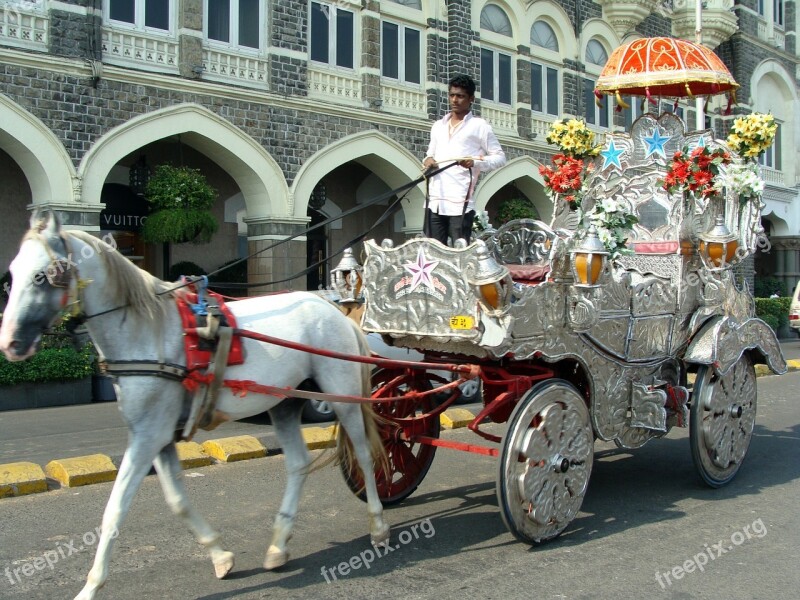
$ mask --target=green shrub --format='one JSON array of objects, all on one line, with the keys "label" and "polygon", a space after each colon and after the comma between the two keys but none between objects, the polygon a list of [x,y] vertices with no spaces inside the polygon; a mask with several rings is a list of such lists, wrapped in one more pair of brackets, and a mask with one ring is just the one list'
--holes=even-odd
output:
[{"label": "green shrub", "polygon": [[773,293],[777,292],[781,297],[789,295],[785,283],[782,279],[773,277],[756,277],[754,281],[754,296],[757,298],[769,298]]},{"label": "green shrub", "polygon": [[788,316],[792,298],[786,297],[780,298],[755,298],[756,316],[760,318],[764,321],[777,333],[781,327],[788,325]]},{"label": "green shrub", "polygon": [[496,218],[499,226],[516,219],[538,219],[538,213],[536,209],[528,199],[522,198],[511,198],[501,202],[498,208]]},{"label": "green shrub", "polygon": [[62,323],[50,332],[43,334],[39,350],[33,357],[21,362],[10,362],[0,354],[0,386],[10,386],[22,383],[32,383],[65,381],[81,379],[94,374],[97,357],[94,347],[88,340],[78,349],[74,347],[72,337],[68,335]]}]

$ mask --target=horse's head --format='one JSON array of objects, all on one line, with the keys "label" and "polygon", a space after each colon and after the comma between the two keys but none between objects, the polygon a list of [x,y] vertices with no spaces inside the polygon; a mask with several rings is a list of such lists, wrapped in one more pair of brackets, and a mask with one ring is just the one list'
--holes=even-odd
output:
[{"label": "horse's head", "polygon": [[0,329],[0,348],[9,361],[24,360],[35,353],[43,331],[55,323],[68,301],[71,287],[76,285],[77,275],[61,231],[60,221],[52,212],[42,217],[35,213],[31,220],[31,228],[24,238],[17,255],[11,263],[12,286]]}]

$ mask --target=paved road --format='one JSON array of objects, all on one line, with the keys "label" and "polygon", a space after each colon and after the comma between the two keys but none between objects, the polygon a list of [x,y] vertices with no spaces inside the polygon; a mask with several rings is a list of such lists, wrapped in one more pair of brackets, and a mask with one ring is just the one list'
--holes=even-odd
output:
[{"label": "paved road", "polygon": [[[405,504],[387,511],[397,550],[328,584],[321,573],[369,549],[365,507],[350,496],[336,470],[329,468],[310,476],[291,548],[293,559],[282,571],[269,573],[260,568],[284,479],[281,456],[188,471],[186,481],[196,505],[221,532],[226,545],[238,555],[232,579],[216,582],[208,560],[180,522],[166,508],[156,479],[148,476],[115,548],[110,580],[100,597],[115,600],[161,599],[172,600],[272,599],[463,598],[512,599],[556,598],[579,599],[631,598],[755,599],[796,598],[800,583],[796,557],[800,541],[800,513],[796,510],[800,489],[800,372],[759,379],[759,416],[747,461],[732,484],[717,491],[701,485],[692,464],[686,430],[676,430],[632,453],[598,442],[594,471],[582,512],[560,539],[532,549],[513,540],[498,515],[494,489],[496,462],[491,458],[440,451],[424,484]],[[0,501],[0,598],[19,599],[71,598],[81,587],[93,555],[92,536],[110,489],[109,483]],[[87,548],[17,581],[12,574],[50,551],[83,546]],[[460,429],[447,435],[475,442],[475,437]],[[429,518],[429,525],[417,526],[415,539],[413,526]]]}]

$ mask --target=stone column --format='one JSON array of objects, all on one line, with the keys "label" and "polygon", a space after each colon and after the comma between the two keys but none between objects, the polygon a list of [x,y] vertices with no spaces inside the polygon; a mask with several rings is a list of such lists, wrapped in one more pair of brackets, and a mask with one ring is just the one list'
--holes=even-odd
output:
[{"label": "stone column", "polygon": [[248,290],[248,295],[252,296],[286,289],[299,290],[306,290],[306,278],[305,274],[289,281],[280,281],[303,271],[306,267],[307,257],[306,236],[302,235],[288,242],[278,243],[292,235],[303,232],[307,228],[307,223],[294,220],[283,220],[272,217],[266,218],[245,218],[248,229],[248,255],[258,254],[248,259],[248,283],[264,283],[266,284]]},{"label": "stone column", "polygon": [[366,107],[379,111],[382,105],[380,76],[381,68],[381,49],[380,45],[381,33],[381,24],[379,16],[380,7],[378,2],[374,0],[367,0],[366,5],[361,17],[362,44],[361,51],[361,88],[362,98]]},{"label": "stone column", "polygon": [[202,54],[203,4],[203,0],[184,0],[178,4],[179,10],[178,20],[180,33],[178,37],[179,45],[179,72],[181,76],[198,80],[202,75],[203,58]]}]

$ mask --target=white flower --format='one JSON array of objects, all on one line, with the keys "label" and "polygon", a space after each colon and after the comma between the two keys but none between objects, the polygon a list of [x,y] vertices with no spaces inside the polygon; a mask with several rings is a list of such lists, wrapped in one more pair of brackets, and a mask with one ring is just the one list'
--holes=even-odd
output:
[{"label": "white flower", "polygon": [[620,206],[613,198],[607,197],[602,200],[600,204],[600,208],[605,212],[609,213],[613,213],[618,211],[622,208]]}]

